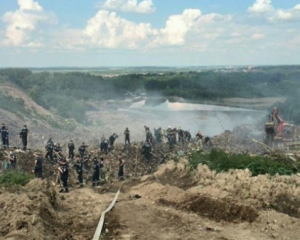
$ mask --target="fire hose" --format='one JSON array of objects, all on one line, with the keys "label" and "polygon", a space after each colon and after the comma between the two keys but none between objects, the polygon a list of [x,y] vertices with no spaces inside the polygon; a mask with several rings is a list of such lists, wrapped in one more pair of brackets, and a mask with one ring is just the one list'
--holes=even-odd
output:
[{"label": "fire hose", "polygon": [[107,209],[102,212],[97,228],[95,232],[92,240],[99,240],[100,238],[100,237],[102,230],[104,222],[105,216],[105,214],[111,210],[114,206],[117,200],[120,193],[121,189],[125,182],[123,182],[123,183],[118,190],[113,200]]}]

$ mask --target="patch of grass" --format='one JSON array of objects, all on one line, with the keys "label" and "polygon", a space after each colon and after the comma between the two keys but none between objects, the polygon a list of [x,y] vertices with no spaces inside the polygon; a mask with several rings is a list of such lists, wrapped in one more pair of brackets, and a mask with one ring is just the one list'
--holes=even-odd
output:
[{"label": "patch of grass", "polygon": [[277,174],[282,175],[290,175],[298,172],[291,164],[286,162],[274,160],[270,158],[266,157],[254,156],[250,156],[247,154],[229,154],[221,150],[214,149],[208,154],[204,154],[200,152],[195,152],[189,155],[189,164],[191,168],[196,169],[199,164],[204,164],[208,166],[211,170],[215,170],[217,173],[230,171],[228,170],[233,169],[248,169],[252,172],[252,176],[256,176],[262,174],[268,174],[273,175]]},{"label": "patch of grass", "polygon": [[34,175],[26,173],[19,171],[10,171],[0,175],[0,184],[7,186],[15,185],[19,185],[23,186],[29,182],[30,180],[34,178]]}]

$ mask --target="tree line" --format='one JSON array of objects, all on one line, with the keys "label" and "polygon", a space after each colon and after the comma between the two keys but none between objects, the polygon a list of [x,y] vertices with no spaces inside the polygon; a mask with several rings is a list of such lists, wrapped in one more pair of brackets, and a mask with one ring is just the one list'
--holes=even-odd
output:
[{"label": "tree line", "polygon": [[99,101],[113,99],[121,99],[125,98],[125,93],[130,92],[137,95],[142,92],[152,95],[157,95],[167,97],[176,96],[195,101],[202,100],[215,100],[219,98],[236,97],[250,98],[269,97],[287,97],[287,101],[279,106],[283,115],[288,116],[289,120],[300,124],[300,107],[297,98],[299,96],[300,82],[300,66],[276,66],[272,67],[260,67],[254,68],[248,71],[223,71],[209,70],[180,72],[148,73],[132,73],[106,78],[88,73],[77,72],[55,73],[45,71],[34,73],[30,69],[16,68],[0,69],[0,80],[12,83],[28,93],[30,97],[43,107],[65,118],[74,118],[77,122],[85,123],[85,111],[92,108],[88,101]]}]

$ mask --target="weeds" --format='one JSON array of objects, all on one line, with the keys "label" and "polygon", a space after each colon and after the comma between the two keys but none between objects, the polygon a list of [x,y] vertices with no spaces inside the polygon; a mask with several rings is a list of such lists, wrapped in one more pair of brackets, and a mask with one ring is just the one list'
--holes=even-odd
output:
[{"label": "weeds", "polygon": [[190,167],[196,169],[199,164],[204,164],[208,166],[211,170],[215,170],[217,173],[230,171],[228,170],[233,169],[248,169],[252,172],[252,176],[256,176],[262,174],[268,174],[273,175],[277,174],[282,175],[290,175],[298,172],[292,165],[287,162],[276,161],[267,157],[254,156],[250,156],[247,154],[229,154],[221,150],[213,149],[209,154],[205,154],[197,152],[194,153],[189,156],[189,163]]}]

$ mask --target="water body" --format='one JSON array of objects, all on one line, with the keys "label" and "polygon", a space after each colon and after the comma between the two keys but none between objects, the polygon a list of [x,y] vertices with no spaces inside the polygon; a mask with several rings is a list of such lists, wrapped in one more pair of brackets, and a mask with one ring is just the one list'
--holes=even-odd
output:
[{"label": "water body", "polygon": [[[189,130],[193,136],[199,131],[202,131],[205,135],[210,136],[218,135],[222,133],[226,130],[233,130],[234,127],[246,124],[249,125],[255,125],[259,126],[265,120],[266,112],[243,108],[238,108],[221,106],[204,104],[197,104],[177,102],[169,102],[168,100],[160,104],[153,106],[147,106],[145,100],[143,100],[132,104],[128,109],[121,109],[128,114],[144,119],[145,124],[151,128],[155,128],[159,127],[166,128],[169,126],[174,127],[180,127],[185,130]],[[259,129],[259,127],[253,127],[253,132],[260,134],[263,129]]]}]

